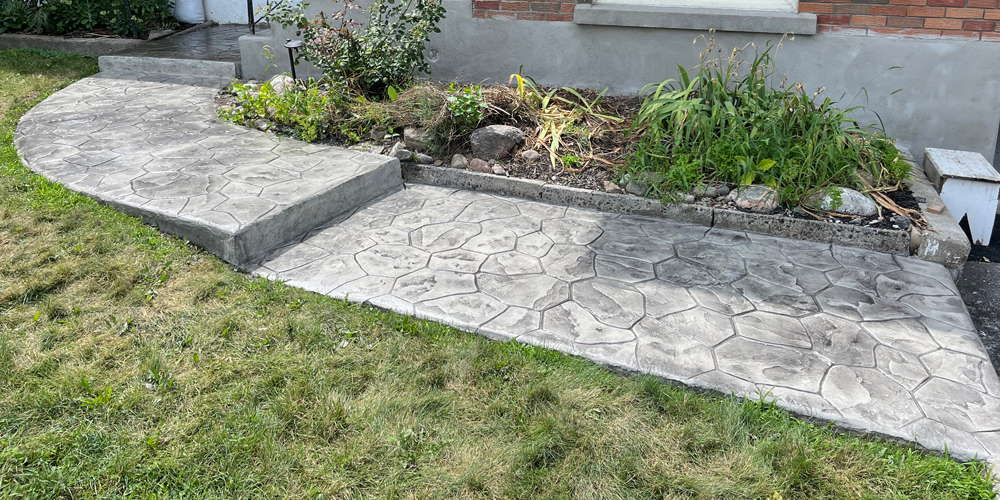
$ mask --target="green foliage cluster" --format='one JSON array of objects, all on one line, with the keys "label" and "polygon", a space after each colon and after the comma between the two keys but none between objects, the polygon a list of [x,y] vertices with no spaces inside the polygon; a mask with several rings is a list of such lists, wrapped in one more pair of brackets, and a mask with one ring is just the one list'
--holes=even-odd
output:
[{"label": "green foliage cluster", "polygon": [[411,85],[416,73],[430,73],[429,64],[424,55],[425,44],[431,33],[441,32],[435,25],[446,15],[441,0],[374,0],[366,10],[367,24],[357,21],[351,17],[353,11],[362,9],[351,0],[332,0],[343,5],[329,17],[322,13],[315,19],[308,19],[305,14],[306,4],[282,3],[269,17],[269,21],[285,26],[297,27],[296,35],[303,37],[304,43],[299,56],[319,67],[331,81],[367,96],[384,96],[389,88],[405,88]]},{"label": "green foliage cluster", "polygon": [[894,185],[907,176],[910,167],[900,159],[893,142],[874,126],[861,127],[852,116],[862,107],[838,108],[830,97],[818,100],[823,88],[810,95],[801,84],[788,85],[786,81],[776,82],[774,46],[756,52],[752,62],[742,58],[746,47],[734,49],[727,57],[713,39],[709,39],[697,72],[693,76],[680,67],[678,79],[646,87],[650,94],[636,116],[633,129],[641,132],[641,139],[627,166],[633,172],[656,172],[664,182],[656,188],[666,196],[691,184],[714,181],[738,184],[764,184],[776,189],[782,201],[796,203],[813,190],[836,186],[866,189],[865,182],[874,186]]},{"label": "green foliage cluster", "polygon": [[173,2],[169,0],[130,0],[132,15],[130,19],[124,0],[0,0],[0,32],[14,31],[55,35],[83,31],[106,30],[123,37],[131,37],[133,19],[140,36],[152,29],[161,28],[170,28],[176,26],[176,21],[173,15]]},{"label": "green foliage cluster", "polygon": [[462,128],[466,130],[474,129],[483,118],[483,113],[489,106],[485,100],[482,92],[482,88],[478,85],[474,85],[466,87],[458,87],[453,81],[448,88],[448,98],[447,96],[448,108],[455,122]]},{"label": "green foliage cluster", "polygon": [[283,127],[296,138],[308,142],[312,142],[327,134],[333,122],[332,118],[336,111],[337,100],[336,95],[323,91],[320,86],[311,81],[305,85],[293,87],[282,92],[278,92],[268,83],[261,85],[254,85],[235,83],[229,88],[239,102],[240,106],[220,107],[218,113],[224,119],[250,126],[255,126],[257,121],[263,119]]}]

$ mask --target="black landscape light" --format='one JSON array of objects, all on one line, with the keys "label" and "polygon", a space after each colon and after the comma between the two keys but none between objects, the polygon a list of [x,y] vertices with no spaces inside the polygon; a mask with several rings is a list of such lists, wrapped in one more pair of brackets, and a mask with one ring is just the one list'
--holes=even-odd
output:
[{"label": "black landscape light", "polygon": [[296,80],[295,61],[293,55],[293,49],[296,50],[304,44],[301,40],[297,40],[287,39],[286,43],[283,45],[287,48],[290,62],[292,80]]},{"label": "black landscape light", "polygon": [[125,0],[125,4],[128,16],[131,23],[131,26],[134,38],[138,39],[138,34],[135,22],[129,0]]}]

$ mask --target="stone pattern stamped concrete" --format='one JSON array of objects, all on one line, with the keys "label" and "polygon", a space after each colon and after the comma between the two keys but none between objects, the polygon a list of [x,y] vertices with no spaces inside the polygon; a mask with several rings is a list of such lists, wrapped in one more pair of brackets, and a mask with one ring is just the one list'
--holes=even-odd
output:
[{"label": "stone pattern stamped concrete", "polygon": [[160,75],[103,73],[77,82],[47,99],[23,116],[14,138],[25,165],[50,179],[136,215],[255,272],[317,292],[424,317],[496,338],[542,345],[634,371],[743,396],[772,398],[782,407],[844,427],[910,440],[961,459],[1000,459],[1000,382],[947,269],[938,264],[876,252],[751,234],[634,215],[621,215],[463,190],[415,184],[401,190],[400,164],[393,158],[282,139],[216,119],[214,94],[228,80]]},{"label": "stone pattern stamped concrete", "polygon": [[400,186],[401,180],[399,161],[388,157],[282,139],[220,120],[216,115],[215,95],[229,80],[159,75],[101,73],[73,84],[51,96],[24,115],[17,128],[15,143],[25,165],[41,175],[136,215],[170,233],[180,235],[239,266],[331,217]]},{"label": "stone pattern stamped concrete", "polygon": [[796,413],[835,422],[840,426],[915,441],[932,450],[944,450],[961,459],[993,459],[1000,450],[1000,383],[947,269],[935,263],[875,252],[717,229],[631,215],[621,215],[418,184],[335,218],[266,256],[255,272],[313,291],[435,320],[488,336],[546,346],[638,372],[649,373],[694,386],[758,398],[763,393]]}]

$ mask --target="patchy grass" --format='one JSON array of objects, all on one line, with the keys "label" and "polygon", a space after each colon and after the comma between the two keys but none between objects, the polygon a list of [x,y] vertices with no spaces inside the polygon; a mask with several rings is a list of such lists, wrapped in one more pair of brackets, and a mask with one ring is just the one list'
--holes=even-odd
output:
[{"label": "patchy grass", "polygon": [[992,499],[984,464],[961,464],[884,441],[840,435],[796,419],[769,405],[691,391],[645,377],[629,377],[547,349],[486,340],[433,323],[323,297],[238,273],[209,255],[27,172],[20,164],[10,141],[13,118],[36,98],[94,70],[93,59],[0,51],[0,101],[15,103],[2,126],[0,166],[0,498],[729,498]]}]

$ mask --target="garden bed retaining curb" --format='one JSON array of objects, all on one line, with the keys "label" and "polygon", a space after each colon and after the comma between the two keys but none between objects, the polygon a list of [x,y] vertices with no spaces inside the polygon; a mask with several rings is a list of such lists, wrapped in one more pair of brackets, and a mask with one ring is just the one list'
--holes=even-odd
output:
[{"label": "garden bed retaining curb", "polygon": [[[145,40],[121,38],[66,38],[58,36],[6,33],[0,35],[0,49],[29,48],[67,52],[96,56],[105,55],[140,46],[153,40]],[[199,30],[212,26],[214,22],[208,21],[179,32],[172,33],[167,36],[174,36]]]},{"label": "garden bed retaining curb", "polygon": [[[939,194],[909,151],[899,147],[905,160],[911,164],[911,178],[903,182],[918,199],[919,206],[928,224],[928,230],[921,231],[921,243],[914,253],[920,259],[941,264],[947,268],[961,271],[971,251],[971,241],[945,205]],[[927,210],[928,205],[946,207],[937,215]],[[919,198],[923,198],[925,202],[919,202]]]},{"label": "garden bed retaining curb", "polygon": [[626,194],[613,194],[592,190],[560,186],[536,180],[520,179],[450,168],[403,163],[403,175],[405,181],[485,192],[598,210],[671,219],[700,225],[853,247],[902,255],[910,255],[910,236],[907,231],[880,229],[799,219],[777,215],[763,215],[697,205],[677,204],[664,204],[659,201]]}]

